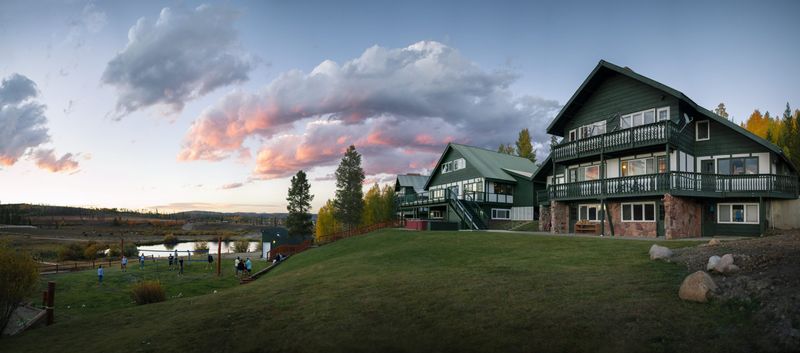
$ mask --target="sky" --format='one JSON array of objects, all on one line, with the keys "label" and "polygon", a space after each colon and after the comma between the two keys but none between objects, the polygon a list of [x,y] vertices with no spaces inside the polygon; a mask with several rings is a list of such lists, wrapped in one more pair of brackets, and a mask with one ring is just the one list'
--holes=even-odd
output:
[{"label": "sky", "polygon": [[499,144],[514,142],[520,129],[529,127],[540,161],[547,156],[549,139],[544,129],[601,59],[623,66],[679,90],[709,110],[723,102],[736,122],[746,119],[754,109],[781,115],[787,103],[800,108],[799,1],[517,1],[209,1],[0,1],[0,202],[142,209],[284,212],[290,177],[302,169],[310,176],[314,212],[336,193],[333,172],[347,146],[353,144],[362,155],[368,184],[391,182],[397,173],[428,172],[449,141],[496,149]]}]

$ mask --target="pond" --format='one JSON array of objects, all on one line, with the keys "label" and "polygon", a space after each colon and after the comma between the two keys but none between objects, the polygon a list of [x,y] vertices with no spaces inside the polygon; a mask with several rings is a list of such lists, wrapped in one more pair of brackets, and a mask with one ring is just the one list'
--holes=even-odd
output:
[{"label": "pond", "polygon": [[[139,253],[143,253],[148,257],[152,256],[157,257],[167,257],[171,254],[173,254],[176,249],[179,256],[187,256],[187,252],[191,252],[194,257],[195,242],[181,242],[176,244],[164,244],[146,245],[138,246]],[[229,253],[233,253],[234,241],[226,242],[222,241],[221,250],[222,254]],[[215,256],[217,252],[217,246],[218,242],[209,241],[207,242],[210,253]],[[248,252],[256,252],[259,242],[251,241],[249,245]],[[265,244],[266,250],[269,250],[269,244]],[[199,256],[206,256],[204,255],[196,255]]]}]

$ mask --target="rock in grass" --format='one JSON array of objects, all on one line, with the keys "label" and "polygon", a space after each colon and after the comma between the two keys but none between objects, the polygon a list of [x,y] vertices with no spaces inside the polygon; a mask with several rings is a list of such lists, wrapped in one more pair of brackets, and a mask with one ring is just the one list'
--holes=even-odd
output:
[{"label": "rock in grass", "polygon": [[650,260],[656,260],[660,259],[663,260],[667,260],[673,255],[672,251],[668,248],[654,244],[649,250]]},{"label": "rock in grass", "polygon": [[684,300],[705,303],[717,290],[717,286],[709,274],[703,271],[698,271],[692,274],[691,274],[684,279],[679,290],[679,297]]},{"label": "rock in grass", "polygon": [[707,271],[712,271],[716,267],[719,262],[721,258],[718,256],[714,255],[714,256],[709,257],[707,265]]},{"label": "rock in grass", "polygon": [[707,244],[709,246],[719,245],[720,243],[720,241],[719,240],[714,238],[715,239],[711,239]]}]

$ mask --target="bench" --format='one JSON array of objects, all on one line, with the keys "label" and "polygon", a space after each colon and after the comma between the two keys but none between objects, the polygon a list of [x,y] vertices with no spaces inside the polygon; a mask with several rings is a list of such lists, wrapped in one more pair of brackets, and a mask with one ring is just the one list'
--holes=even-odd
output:
[{"label": "bench", "polygon": [[576,223],[575,226],[575,232],[578,234],[599,234],[599,223]]}]

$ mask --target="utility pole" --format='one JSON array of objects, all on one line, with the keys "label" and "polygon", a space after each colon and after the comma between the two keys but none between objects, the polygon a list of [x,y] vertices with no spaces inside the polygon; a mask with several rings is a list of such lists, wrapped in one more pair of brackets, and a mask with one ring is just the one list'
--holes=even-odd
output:
[{"label": "utility pole", "polygon": [[218,237],[218,248],[217,267],[217,276],[219,277],[221,274],[221,264],[222,260],[221,255],[221,248],[222,238],[220,237]]}]

